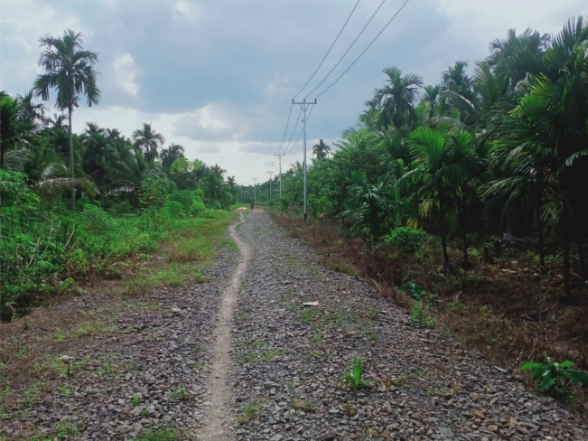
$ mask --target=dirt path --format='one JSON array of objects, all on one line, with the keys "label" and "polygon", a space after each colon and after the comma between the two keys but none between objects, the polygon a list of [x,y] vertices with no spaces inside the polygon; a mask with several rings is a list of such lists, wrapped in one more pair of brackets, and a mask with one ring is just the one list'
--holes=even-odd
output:
[{"label": "dirt path", "polygon": [[[228,435],[226,431],[227,424],[231,424],[230,413],[226,404],[230,401],[231,393],[227,385],[227,376],[230,370],[232,341],[231,324],[233,313],[240,287],[242,278],[248,264],[250,252],[248,246],[240,240],[236,233],[237,224],[229,227],[229,234],[240,250],[241,259],[234,272],[228,285],[222,295],[221,306],[218,313],[217,326],[215,332],[216,343],[212,352],[212,361],[211,374],[207,383],[210,397],[209,403],[210,409],[206,416],[206,420],[200,436],[205,441],[224,441],[228,439]],[[243,219],[241,214],[241,223]]]}]

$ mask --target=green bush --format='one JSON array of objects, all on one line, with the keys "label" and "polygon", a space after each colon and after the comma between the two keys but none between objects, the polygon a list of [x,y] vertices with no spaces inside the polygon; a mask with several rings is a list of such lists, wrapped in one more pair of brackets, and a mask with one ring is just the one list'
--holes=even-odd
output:
[{"label": "green bush", "polygon": [[179,219],[185,217],[186,214],[184,205],[183,205],[179,202],[171,200],[168,200],[165,205],[164,207],[171,218],[175,219]]},{"label": "green bush", "polygon": [[382,238],[383,243],[388,246],[396,248],[401,252],[405,254],[414,254],[428,235],[422,230],[413,229],[406,227],[400,227],[393,230],[391,234],[387,235]]}]

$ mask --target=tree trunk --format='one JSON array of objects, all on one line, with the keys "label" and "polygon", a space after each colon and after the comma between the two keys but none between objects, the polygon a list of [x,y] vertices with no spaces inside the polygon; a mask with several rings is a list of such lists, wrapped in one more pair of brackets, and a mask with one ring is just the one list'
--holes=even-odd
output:
[{"label": "tree trunk", "polygon": [[445,221],[444,202],[443,191],[440,185],[438,189],[439,201],[440,224],[441,230],[441,236],[445,269],[449,269],[449,260],[447,250],[447,245],[446,228]]},{"label": "tree trunk", "polygon": [[462,226],[463,234],[463,266],[466,270],[469,266],[468,254],[467,233],[467,224],[466,201],[466,197],[465,190],[462,190]]},{"label": "tree trunk", "polygon": [[564,290],[566,297],[570,297],[571,290],[570,283],[570,230],[569,221],[567,218],[567,214],[564,209],[563,230],[563,241],[564,263]]},{"label": "tree trunk", "polygon": [[73,179],[75,179],[74,166],[73,142],[72,123],[72,113],[73,111],[71,102],[68,107],[68,114],[69,124],[68,129],[69,139],[70,161],[71,174],[72,182],[72,209],[75,213],[75,205],[76,191]]},{"label": "tree trunk", "polygon": [[545,261],[544,238],[543,223],[541,220],[540,212],[542,204],[542,191],[540,187],[538,188],[536,213],[538,236],[538,250],[540,258],[540,263],[541,267],[545,267]]}]

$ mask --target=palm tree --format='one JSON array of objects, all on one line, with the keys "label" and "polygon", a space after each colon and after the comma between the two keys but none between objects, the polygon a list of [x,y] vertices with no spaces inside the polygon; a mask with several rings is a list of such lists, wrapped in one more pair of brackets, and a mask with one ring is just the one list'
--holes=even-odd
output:
[{"label": "palm tree", "polygon": [[176,144],[172,144],[168,149],[162,149],[161,158],[163,171],[168,174],[171,166],[176,159],[183,158],[185,157],[185,150],[183,146]]},{"label": "palm tree", "polygon": [[135,130],[132,135],[132,138],[138,148],[143,149],[145,158],[149,162],[153,162],[155,158],[159,157],[158,151],[158,147],[161,147],[165,142],[165,138],[159,133],[153,130],[151,124],[143,123],[143,128]]},{"label": "palm tree", "polygon": [[434,86],[428,85],[424,87],[424,91],[421,97],[421,103],[426,102],[429,108],[428,118],[430,121],[433,117],[435,111],[435,107],[437,106],[439,100],[440,92],[440,86]]},{"label": "palm tree", "polygon": [[13,98],[3,92],[0,92],[0,169],[4,168],[5,164],[5,156],[7,152],[29,144],[30,135],[35,131],[36,127],[32,122],[19,118],[20,114],[19,103],[18,99]]},{"label": "palm tree", "polygon": [[384,126],[388,126],[391,122],[397,130],[407,122],[413,124],[416,120],[416,115],[414,109],[414,104],[418,96],[418,88],[422,87],[424,83],[421,77],[415,74],[407,74],[403,76],[400,70],[394,67],[383,69],[383,71],[388,77],[386,81],[387,83],[384,87],[376,90],[372,100],[373,106],[382,110],[380,117],[380,123]]},{"label": "palm tree", "polygon": [[[72,115],[74,106],[78,108],[78,99],[80,94],[86,96],[88,106],[99,103],[100,91],[96,84],[97,73],[93,67],[97,61],[98,57],[96,53],[88,51],[82,49],[82,42],[81,33],[75,33],[71,30],[67,30],[61,38],[56,38],[49,36],[40,39],[41,47],[45,48],[40,57],[39,65],[44,67],[47,73],[37,76],[34,85],[35,95],[45,100],[49,99],[50,89],[57,89],[56,107],[61,110],[68,110],[68,123],[70,155],[70,170],[72,179],[75,179],[72,128]],[[72,188],[72,209],[75,210],[75,188]]]},{"label": "palm tree", "polygon": [[323,160],[327,158],[330,151],[330,147],[326,144],[324,142],[321,138],[318,144],[314,145],[313,148],[313,154],[316,156],[317,160]]}]

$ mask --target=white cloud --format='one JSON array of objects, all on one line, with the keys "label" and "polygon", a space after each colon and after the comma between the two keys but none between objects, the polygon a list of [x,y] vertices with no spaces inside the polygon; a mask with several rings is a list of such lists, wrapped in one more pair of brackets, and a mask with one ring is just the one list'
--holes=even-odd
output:
[{"label": "white cloud", "polygon": [[121,90],[127,94],[137,98],[139,91],[139,86],[137,82],[137,78],[139,71],[132,56],[126,52],[125,54],[120,54],[115,57],[113,61],[113,66],[115,78],[115,81]]},{"label": "white cloud", "polygon": [[198,4],[193,1],[181,0],[176,2],[174,6],[174,12],[178,15],[191,21],[196,21],[200,17],[201,13]]}]

